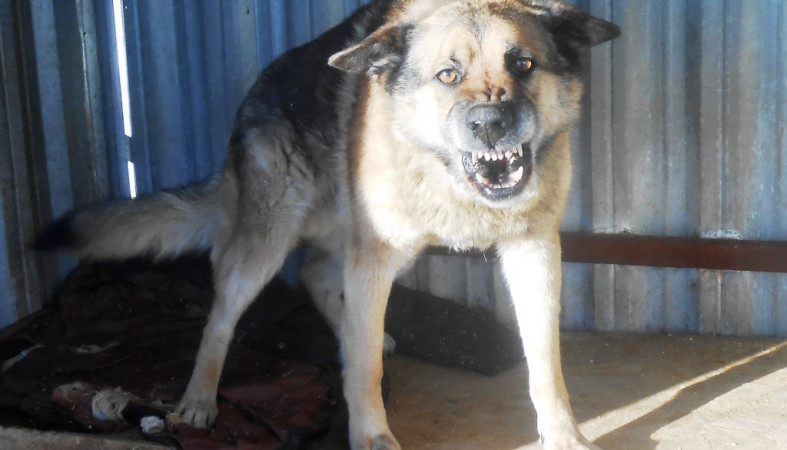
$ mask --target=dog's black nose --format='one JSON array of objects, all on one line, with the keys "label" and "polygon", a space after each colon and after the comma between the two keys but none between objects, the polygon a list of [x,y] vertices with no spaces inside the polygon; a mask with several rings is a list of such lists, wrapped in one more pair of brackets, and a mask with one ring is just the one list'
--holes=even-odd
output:
[{"label": "dog's black nose", "polygon": [[512,110],[504,104],[481,104],[471,107],[467,115],[467,125],[472,131],[476,139],[486,144],[489,149],[493,148],[498,141],[504,136],[513,125],[514,119]]}]

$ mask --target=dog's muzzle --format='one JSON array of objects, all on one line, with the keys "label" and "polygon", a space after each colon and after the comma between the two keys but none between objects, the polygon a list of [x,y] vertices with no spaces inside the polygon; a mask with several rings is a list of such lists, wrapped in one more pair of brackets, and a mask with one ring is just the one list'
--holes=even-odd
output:
[{"label": "dog's muzzle", "polygon": [[518,134],[518,122],[516,118],[515,107],[509,102],[476,104],[466,112],[466,129],[471,132],[476,143],[481,144],[489,150],[464,152],[463,157],[463,165],[469,180],[482,195],[491,200],[500,200],[511,197],[521,192],[531,175],[533,158],[530,147],[526,144],[518,144],[510,148],[506,148],[512,137]]}]

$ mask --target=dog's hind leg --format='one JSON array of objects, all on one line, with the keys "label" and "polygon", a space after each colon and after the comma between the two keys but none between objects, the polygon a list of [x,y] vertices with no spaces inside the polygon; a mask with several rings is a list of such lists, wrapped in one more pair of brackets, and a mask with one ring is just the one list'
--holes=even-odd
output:
[{"label": "dog's hind leg", "polygon": [[176,410],[185,422],[199,428],[210,428],[217,415],[216,399],[218,384],[229,345],[233,337],[235,326],[240,317],[264,286],[279,269],[286,253],[279,248],[271,248],[262,236],[251,236],[240,234],[235,236],[214,263],[214,279],[216,292],[213,305],[203,334],[192,375],[183,397]]},{"label": "dog's hind leg", "polygon": [[[300,279],[304,284],[312,298],[315,305],[339,339],[341,324],[344,312],[344,302],[343,257],[334,252],[311,249],[308,254],[299,274]],[[384,338],[383,353],[387,356],[394,353],[396,343],[394,339],[386,333]]]},{"label": "dog's hind leg", "polygon": [[237,321],[263,287],[280,269],[287,255],[297,243],[300,231],[314,194],[312,185],[296,175],[308,173],[292,169],[292,154],[265,152],[264,145],[276,145],[259,139],[245,142],[247,148],[230,155],[222,180],[220,205],[222,218],[217,239],[211,255],[215,294],[214,303],[203,334],[194,370],[184,395],[176,410],[184,421],[199,428],[209,428],[217,416],[216,396],[220,376]]},{"label": "dog's hind leg", "polygon": [[310,249],[306,256],[304,263],[299,273],[299,278],[304,284],[317,308],[330,327],[338,334],[342,318],[344,306],[343,291],[343,266],[341,257],[329,252],[316,249]]}]

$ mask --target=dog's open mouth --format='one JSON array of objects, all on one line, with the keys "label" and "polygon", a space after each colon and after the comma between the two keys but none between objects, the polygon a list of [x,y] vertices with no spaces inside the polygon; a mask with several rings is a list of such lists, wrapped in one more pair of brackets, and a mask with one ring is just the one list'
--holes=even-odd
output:
[{"label": "dog's open mouth", "polygon": [[467,152],[463,154],[463,163],[468,179],[481,194],[492,200],[500,200],[511,197],[522,191],[531,175],[532,169],[532,153],[528,145],[524,144],[517,147],[503,151],[495,150]]}]

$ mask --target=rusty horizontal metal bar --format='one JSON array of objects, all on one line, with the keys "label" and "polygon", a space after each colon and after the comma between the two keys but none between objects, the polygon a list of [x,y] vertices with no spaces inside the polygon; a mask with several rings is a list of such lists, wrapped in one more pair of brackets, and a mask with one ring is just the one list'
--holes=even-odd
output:
[{"label": "rusty horizontal metal bar", "polygon": [[760,241],[725,239],[677,238],[671,237],[599,234],[562,233],[563,261],[610,264],[684,268],[787,273],[787,242],[779,241]]},{"label": "rusty horizontal metal bar", "polygon": [[[566,262],[663,267],[742,271],[787,273],[787,241],[762,241],[723,239],[679,238],[675,237],[579,233],[561,233],[562,259]],[[432,248],[426,253],[436,255],[464,255],[483,256],[488,259],[496,258],[495,252],[469,252],[459,253],[440,248]]]}]

